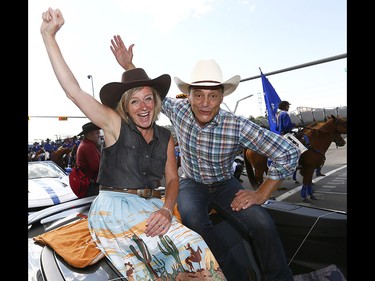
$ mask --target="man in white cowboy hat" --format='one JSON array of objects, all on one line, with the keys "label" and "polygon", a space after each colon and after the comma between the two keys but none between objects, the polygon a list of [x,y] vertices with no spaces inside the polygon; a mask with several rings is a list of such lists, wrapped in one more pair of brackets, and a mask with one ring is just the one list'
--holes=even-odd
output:
[{"label": "man in white cowboy hat", "polygon": [[[162,103],[162,111],[170,120],[176,132],[181,153],[181,163],[182,175],[180,179],[180,189],[177,204],[183,224],[196,231],[203,236],[219,262],[228,280],[249,280],[245,269],[234,263],[232,257],[228,254],[222,239],[214,231],[208,212],[212,206],[219,213],[247,232],[252,239],[261,265],[262,280],[273,281],[293,281],[293,275],[288,265],[282,244],[272,219],[265,209],[261,206],[281,184],[284,179],[293,174],[300,155],[299,150],[281,136],[259,126],[247,119],[220,108],[224,98],[234,92],[240,81],[240,76],[236,75],[225,81],[219,66],[213,59],[198,61],[192,71],[188,81],[175,77],[175,82],[182,93],[187,95],[187,99],[165,98]],[[236,156],[242,152],[245,147],[273,159],[266,178],[257,191],[245,190],[241,184],[233,175],[232,165]],[[133,44],[126,48],[120,36],[116,35],[111,41],[111,49],[119,64],[126,70],[134,68],[132,48]]]}]

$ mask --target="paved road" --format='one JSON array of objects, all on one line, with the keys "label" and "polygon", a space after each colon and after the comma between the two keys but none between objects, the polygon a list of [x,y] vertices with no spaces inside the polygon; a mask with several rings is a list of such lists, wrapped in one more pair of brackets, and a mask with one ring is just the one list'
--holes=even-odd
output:
[{"label": "paved road", "polygon": [[[347,213],[347,143],[344,147],[337,148],[333,143],[326,153],[326,161],[324,166],[322,169],[322,173],[326,175],[325,177],[317,177],[313,178],[315,196],[319,199],[308,203],[302,202],[300,195],[302,176],[298,174],[296,179],[301,183],[297,184],[291,179],[288,179],[283,182],[280,189],[273,194],[276,200],[289,202],[307,206],[335,210]],[[250,184],[246,175],[244,175],[240,178],[243,180],[243,186],[247,189],[252,189]]]}]

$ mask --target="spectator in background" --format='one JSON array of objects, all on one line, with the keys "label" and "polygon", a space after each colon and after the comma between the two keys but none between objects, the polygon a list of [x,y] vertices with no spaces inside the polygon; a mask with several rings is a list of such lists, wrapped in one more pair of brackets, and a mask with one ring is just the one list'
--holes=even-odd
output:
[{"label": "spectator in background", "polygon": [[41,148],[39,144],[39,142],[34,142],[32,147],[31,150],[31,151],[35,153],[39,152],[39,151]]},{"label": "spectator in background", "polygon": [[278,106],[278,111],[276,115],[277,122],[276,129],[281,135],[285,135],[287,133],[291,133],[293,128],[295,127],[295,124],[291,122],[291,119],[288,113],[289,108],[291,104],[287,101],[281,101]]},{"label": "spectator in background", "polygon": [[49,138],[47,138],[45,143],[44,145],[44,149],[46,153],[46,160],[50,160],[52,154],[55,150],[54,146],[51,143]]},{"label": "spectator in background", "polygon": [[80,168],[92,182],[86,194],[87,197],[99,194],[99,185],[97,182],[97,178],[99,171],[100,157],[101,155],[98,146],[100,138],[100,128],[91,122],[88,122],[82,126],[82,131],[77,135],[83,135],[84,137],[77,149],[75,162],[76,166]]},{"label": "spectator in background", "polygon": [[39,142],[34,142],[33,146],[31,149],[32,153],[31,151],[30,160],[33,161],[42,161],[47,160],[46,157],[46,153],[45,153],[43,141],[42,142],[40,145]]},{"label": "spectator in background", "polygon": [[62,145],[62,148],[72,148],[71,142],[69,138],[65,138]]}]

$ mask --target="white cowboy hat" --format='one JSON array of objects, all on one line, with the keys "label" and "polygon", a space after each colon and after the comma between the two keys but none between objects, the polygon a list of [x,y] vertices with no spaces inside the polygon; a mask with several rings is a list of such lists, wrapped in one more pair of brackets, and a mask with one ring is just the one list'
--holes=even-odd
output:
[{"label": "white cowboy hat", "polygon": [[235,91],[240,81],[240,76],[236,75],[224,82],[222,72],[219,66],[216,61],[212,60],[201,60],[197,62],[192,71],[190,77],[190,82],[186,83],[177,77],[174,77],[175,83],[182,93],[187,94],[189,93],[189,88],[192,86],[199,86],[212,87],[220,85],[223,87],[223,96],[227,96]]}]

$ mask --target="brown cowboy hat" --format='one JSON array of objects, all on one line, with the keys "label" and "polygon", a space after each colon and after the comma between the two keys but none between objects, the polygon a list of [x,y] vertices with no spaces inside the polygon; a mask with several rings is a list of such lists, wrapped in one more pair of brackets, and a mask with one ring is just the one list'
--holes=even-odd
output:
[{"label": "brown cowboy hat", "polygon": [[99,130],[100,128],[93,123],[91,122],[87,123],[82,126],[82,132],[79,133],[78,136],[87,134],[87,133],[92,131],[95,130]]},{"label": "brown cowboy hat", "polygon": [[171,82],[171,77],[167,74],[162,75],[154,79],[149,78],[144,69],[140,68],[135,68],[124,72],[122,76],[122,82],[112,82],[105,85],[101,88],[100,93],[100,97],[102,104],[106,105],[114,109],[117,105],[125,91],[136,87],[145,86],[149,86],[154,88],[159,94],[161,99],[163,100],[167,94],[169,90]]}]

